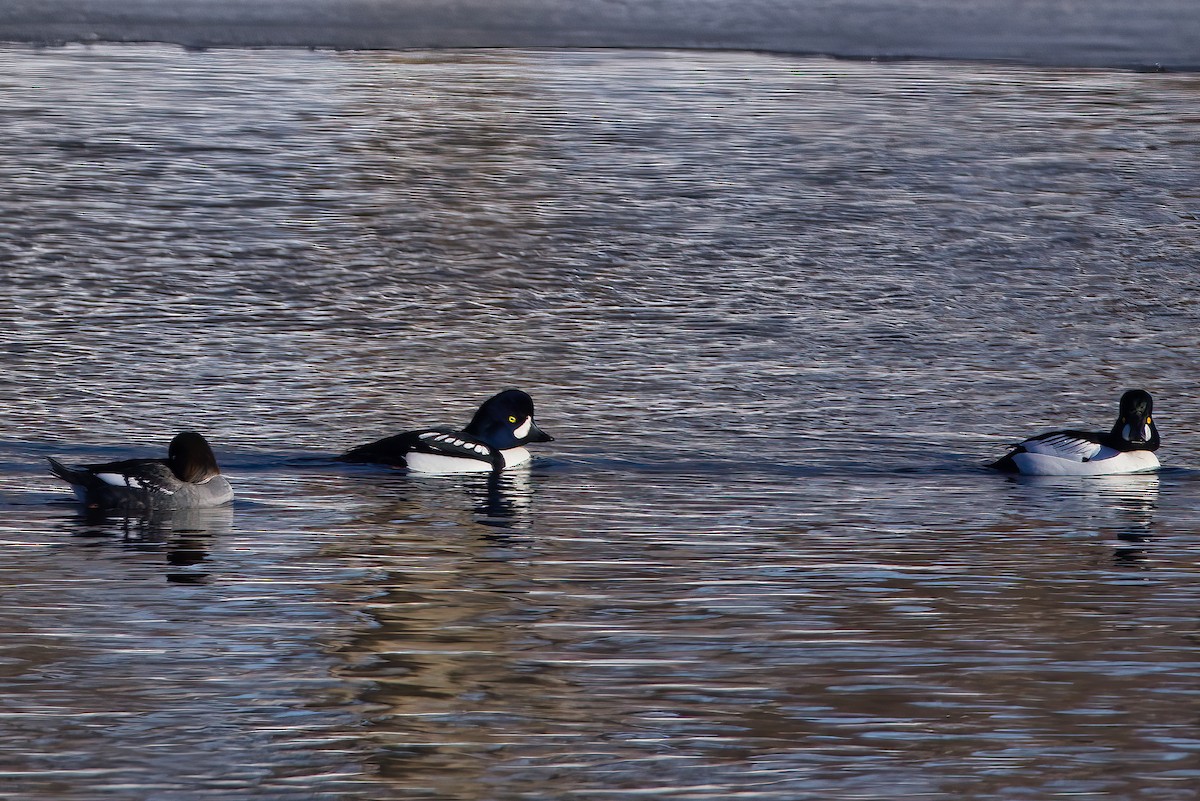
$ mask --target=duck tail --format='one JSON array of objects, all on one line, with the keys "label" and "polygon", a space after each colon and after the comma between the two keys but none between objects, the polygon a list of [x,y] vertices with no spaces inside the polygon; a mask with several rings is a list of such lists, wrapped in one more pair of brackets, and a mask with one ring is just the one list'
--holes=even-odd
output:
[{"label": "duck tail", "polygon": [[85,477],[80,471],[74,470],[64,465],[52,457],[47,457],[50,464],[50,470],[56,476],[69,483],[77,485],[81,485],[86,483]]},{"label": "duck tail", "polygon": [[1020,473],[1020,470],[1012,456],[1026,451],[1022,446],[1015,446],[1011,451],[999,459],[987,465],[988,468],[1008,473]]}]

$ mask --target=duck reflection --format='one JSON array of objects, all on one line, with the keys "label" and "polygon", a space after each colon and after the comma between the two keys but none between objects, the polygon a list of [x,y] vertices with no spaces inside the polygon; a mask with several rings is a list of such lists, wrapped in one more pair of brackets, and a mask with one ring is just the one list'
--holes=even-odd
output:
[{"label": "duck reflection", "polygon": [[465,474],[453,476],[424,476],[400,473],[391,473],[378,476],[364,476],[365,481],[358,484],[359,491],[370,485],[375,496],[388,499],[386,504],[373,507],[356,522],[389,527],[397,523],[437,519],[455,523],[474,530],[486,539],[504,541],[520,537],[532,528],[533,484],[529,470],[517,469],[488,474]]},{"label": "duck reflection", "polygon": [[465,487],[472,500],[475,523],[491,530],[491,536],[504,537],[528,531],[531,526],[532,488],[529,471],[520,470],[489,474],[482,487],[478,485]]},{"label": "duck reflection", "polygon": [[[533,481],[529,471],[517,470],[494,474],[432,478],[407,475],[387,484],[387,504],[377,504],[354,525],[371,533],[366,547],[360,537],[335,540],[326,545],[329,554],[347,546],[374,565],[367,585],[355,589],[370,600],[356,609],[364,625],[340,632],[335,649],[343,664],[335,672],[357,690],[357,704],[374,711],[363,734],[380,744],[369,759],[381,782],[404,782],[415,772],[425,776],[431,765],[441,765],[460,782],[479,768],[474,752],[505,741],[503,732],[490,730],[490,720],[513,717],[513,709],[555,720],[568,716],[557,699],[563,694],[557,667],[531,664],[524,655],[545,641],[538,622],[558,613],[529,579],[528,562],[533,545]],[[435,744],[446,738],[463,744],[444,747]]]},{"label": "duck reflection", "polygon": [[1118,475],[1099,477],[1086,483],[1094,486],[1093,492],[1104,501],[1112,513],[1112,521],[1100,531],[1115,548],[1114,559],[1118,564],[1137,561],[1145,555],[1145,548],[1152,536],[1160,482],[1160,477],[1156,474]]},{"label": "duck reflection", "polygon": [[1133,563],[1145,556],[1145,550],[1152,537],[1161,477],[1156,473],[1138,474],[1111,475],[1080,478],[1072,477],[1024,477],[1017,479],[1023,483],[1046,484],[1060,489],[1059,501],[1070,501],[1071,508],[1066,509],[1084,526],[1093,527],[1105,543],[1113,547],[1113,558],[1117,564]]},{"label": "duck reflection", "polygon": [[144,551],[163,551],[168,568],[165,578],[171,583],[203,583],[209,576],[208,571],[198,567],[207,561],[213,540],[232,531],[233,507],[227,504],[223,507],[156,512],[137,516],[114,515],[101,510],[85,509],[67,524],[68,533],[73,537],[95,540],[116,540],[126,547]]}]

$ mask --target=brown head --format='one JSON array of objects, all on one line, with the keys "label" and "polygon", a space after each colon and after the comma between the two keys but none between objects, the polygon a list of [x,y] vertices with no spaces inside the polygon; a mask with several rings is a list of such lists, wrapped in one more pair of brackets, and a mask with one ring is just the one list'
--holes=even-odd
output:
[{"label": "brown head", "polygon": [[170,443],[167,462],[172,471],[181,481],[193,483],[199,482],[220,474],[214,453],[204,437],[198,433],[189,431],[178,434]]}]

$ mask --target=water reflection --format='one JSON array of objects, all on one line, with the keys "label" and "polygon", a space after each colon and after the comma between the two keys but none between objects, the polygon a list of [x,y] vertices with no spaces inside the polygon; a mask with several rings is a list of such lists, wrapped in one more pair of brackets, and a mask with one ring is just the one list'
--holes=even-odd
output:
[{"label": "water reflection", "polygon": [[465,487],[472,500],[476,523],[494,531],[490,536],[502,537],[529,530],[532,522],[532,506],[533,488],[529,470],[513,470],[488,476],[482,487],[478,485]]},{"label": "water reflection", "polygon": [[81,509],[78,515],[66,521],[63,528],[70,537],[95,542],[116,541],[128,549],[163,553],[168,570],[165,574],[167,581],[174,583],[204,583],[210,575],[202,566],[208,559],[214,542],[232,531],[234,515],[233,506],[189,510],[159,511],[143,516],[114,515],[98,509]]},{"label": "water reflection", "polygon": [[1009,477],[1010,481],[1051,491],[1037,502],[1053,508],[1053,513],[1072,524],[1077,530],[1094,531],[1100,540],[1113,548],[1113,558],[1119,565],[1135,562],[1142,557],[1153,533],[1161,479],[1158,473],[1083,477],[1041,477],[1033,476]]},{"label": "water reflection", "polygon": [[535,482],[530,469],[518,469],[489,474],[469,474],[449,476],[425,476],[394,471],[355,468],[356,490],[364,498],[377,499],[356,519],[356,525],[366,524],[392,526],[429,521],[452,521],[487,538],[501,540],[524,534],[532,527]]},{"label": "water reflection", "polygon": [[[1145,544],[1152,536],[1161,478],[1156,474],[1143,475],[1113,476],[1098,477],[1099,481],[1087,483],[1095,487],[1094,492],[1112,510],[1114,523],[1103,530],[1118,543]],[[1125,548],[1124,552],[1134,552]]]}]

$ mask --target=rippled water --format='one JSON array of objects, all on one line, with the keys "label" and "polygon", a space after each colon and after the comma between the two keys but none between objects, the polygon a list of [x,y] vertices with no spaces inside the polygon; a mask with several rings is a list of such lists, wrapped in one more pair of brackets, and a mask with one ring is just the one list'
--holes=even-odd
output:
[{"label": "rippled water", "polygon": [[[0,51],[0,344],[0,528],[5,626],[0,636],[0,770],[6,799],[469,799],[1192,798],[1200,775],[1199,405],[1194,392],[1200,216],[1200,77],[932,63],[863,63],[736,54],[481,51],[354,54],[107,47]],[[207,433],[240,496],[232,509],[158,520],[85,520],[43,467],[46,454],[81,460],[156,453],[184,426]],[[330,463],[344,448],[412,426],[466,421],[478,401],[506,385],[531,391],[550,442],[530,470],[500,477],[419,478]],[[1102,479],[1011,480],[979,468],[1011,441],[1053,425],[1107,427],[1123,388],[1153,391],[1166,468],[1160,475]]]},{"label": "rippled water", "polygon": [[0,7],[0,41],[41,43],[169,42],[192,47],[309,47],[389,50],[463,48],[592,48],[717,49],[868,58],[908,57],[1007,61],[1077,67],[1200,69],[1200,7],[1192,0],[1025,0],[638,0],[634,2],[579,0],[142,0],[6,0]]}]

